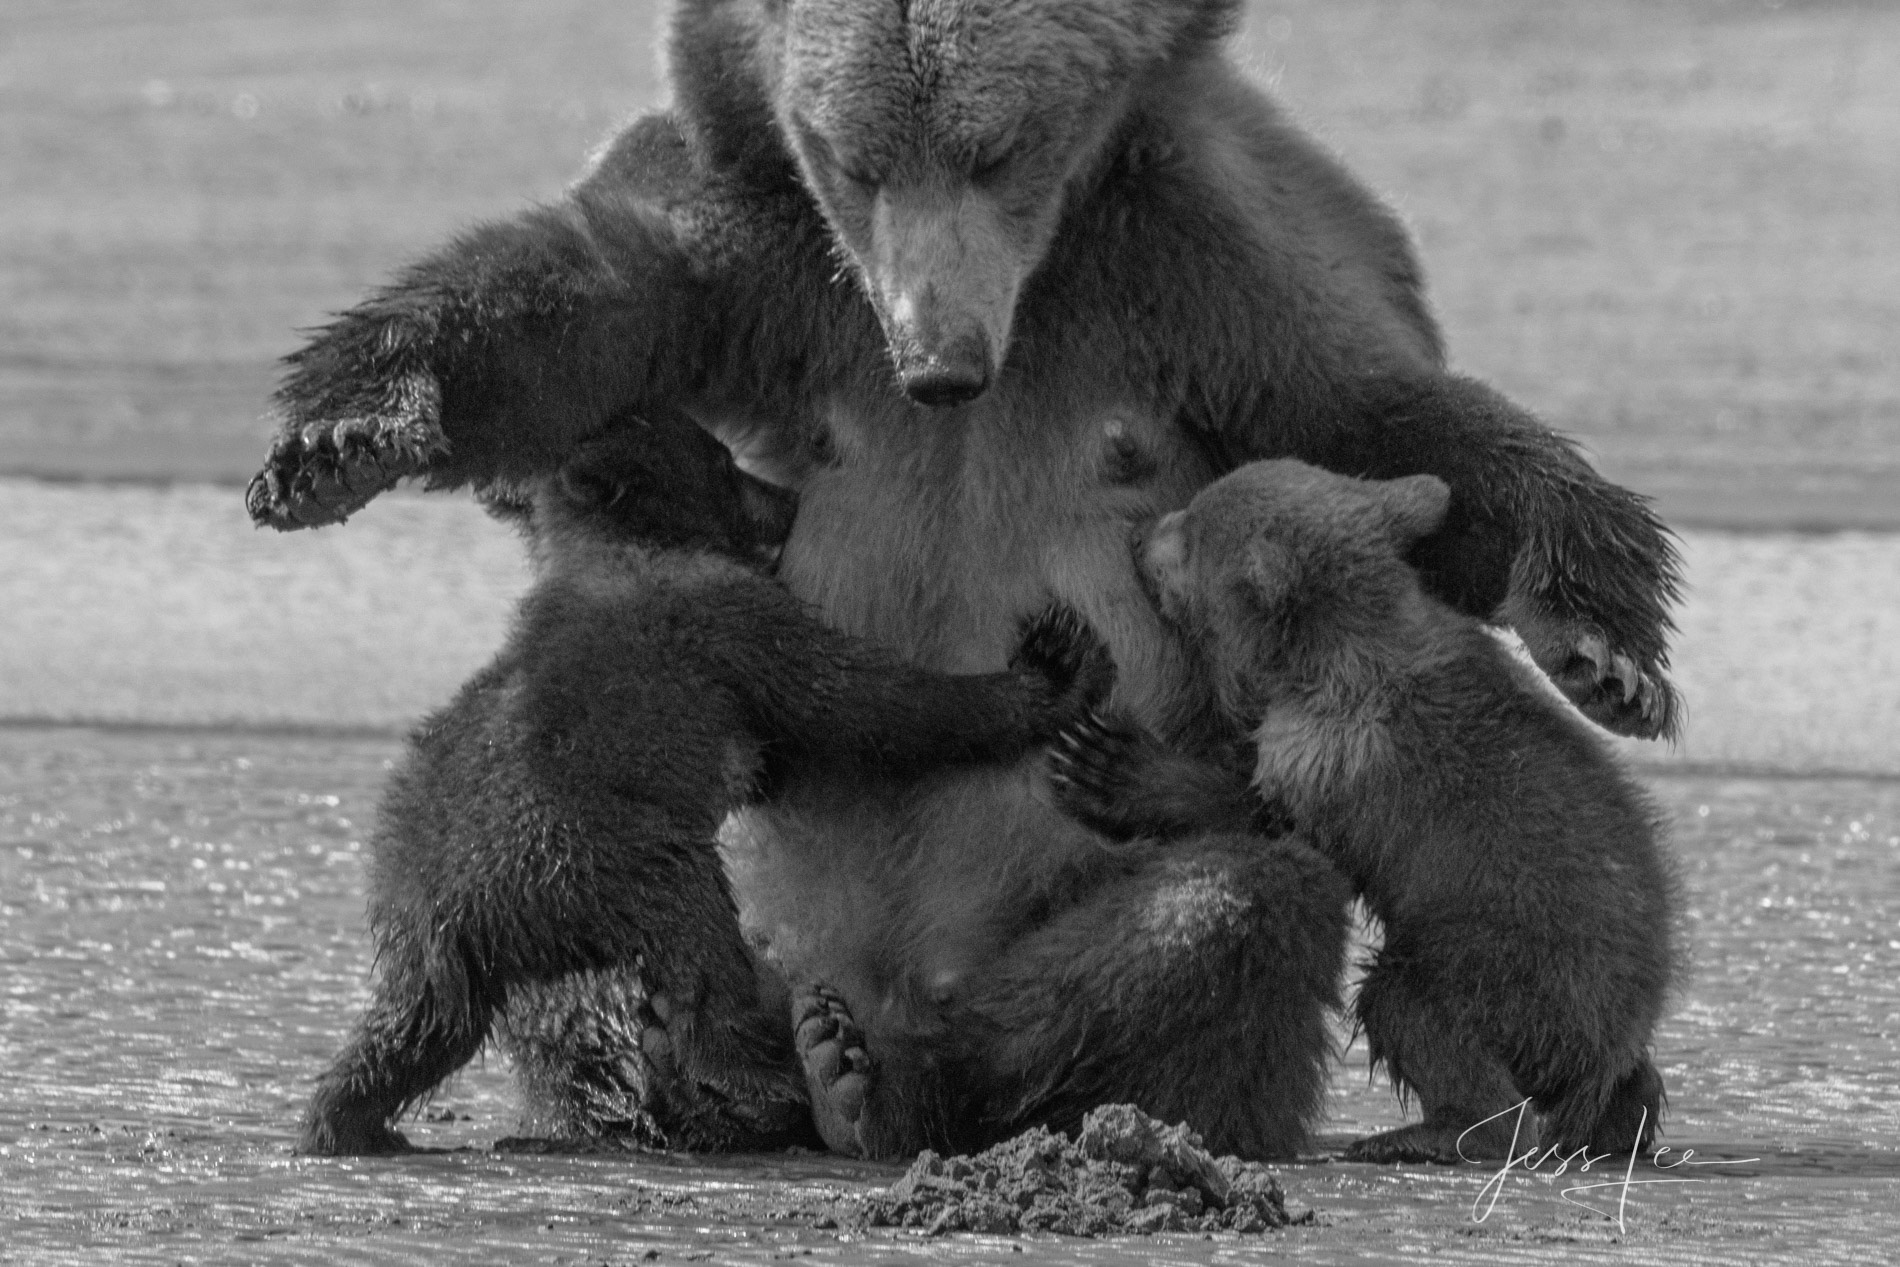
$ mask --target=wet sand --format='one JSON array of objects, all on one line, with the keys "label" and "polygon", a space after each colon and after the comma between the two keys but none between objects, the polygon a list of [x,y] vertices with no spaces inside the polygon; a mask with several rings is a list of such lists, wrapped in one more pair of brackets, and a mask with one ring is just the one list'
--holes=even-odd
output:
[{"label": "wet sand", "polygon": [[295,1123],[311,1084],[364,1000],[369,947],[362,923],[363,844],[393,739],[0,728],[0,1086],[0,1260],[37,1263],[415,1261],[451,1254],[470,1261],[592,1264],[685,1259],[749,1263],[801,1251],[841,1263],[918,1256],[990,1259],[1021,1245],[1028,1261],[1057,1263],[1245,1260],[1269,1252],[1312,1263],[1429,1255],[1455,1262],[1861,1262],[1900,1231],[1900,1058],[1900,782],[1659,776],[1649,781],[1671,817],[1688,882],[1695,970],[1656,1046],[1671,1093],[1665,1165],[1696,1147],[1693,1170],[1637,1165],[1618,1227],[1616,1189],[1571,1194],[1598,1212],[1566,1203],[1563,1188],[1619,1178],[1617,1165],[1587,1175],[1511,1174],[1487,1213],[1488,1170],[1354,1166],[1325,1158],[1354,1136],[1400,1120],[1390,1092],[1367,1083],[1363,1047],[1352,1049],[1335,1079],[1319,1157],[1278,1170],[1292,1212],[1316,1211],[1315,1223],[1247,1241],[1186,1237],[1092,1242],[1046,1237],[928,1239],[853,1225],[864,1199],[903,1171],[827,1158],[524,1158],[485,1151],[512,1127],[510,1086],[498,1059],[456,1078],[409,1133],[422,1146],[469,1150],[398,1159],[313,1160],[288,1155]]}]

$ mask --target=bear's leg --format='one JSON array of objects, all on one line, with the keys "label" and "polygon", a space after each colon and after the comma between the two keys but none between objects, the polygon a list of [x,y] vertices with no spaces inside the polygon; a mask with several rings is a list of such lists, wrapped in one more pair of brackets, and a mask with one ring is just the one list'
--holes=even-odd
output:
[{"label": "bear's leg", "polygon": [[787,766],[836,763],[841,757],[868,762],[886,773],[927,771],[954,762],[1001,762],[1017,758],[1104,699],[1114,683],[1114,664],[1099,636],[1068,607],[1052,606],[1023,624],[1021,642],[1007,672],[984,674],[942,674],[899,660],[884,649],[809,621],[787,601],[786,629],[755,667],[753,679],[772,686],[752,700],[763,737],[777,741],[777,759]]},{"label": "bear's leg", "polygon": [[339,522],[402,478],[427,474],[435,486],[523,477],[558,467],[578,443],[608,427],[613,413],[640,399],[663,404],[677,397],[693,359],[680,346],[701,328],[709,293],[676,226],[663,213],[630,199],[576,199],[479,227],[406,269],[393,283],[337,317],[287,360],[288,372],[275,396],[280,426],[265,465],[247,489],[246,504],[255,523],[288,530]]},{"label": "bear's leg", "polygon": [[557,978],[522,984],[512,988],[496,1029],[498,1041],[510,1060],[523,1109],[517,1135],[497,1142],[498,1151],[584,1151],[601,1148],[665,1148],[668,1138],[649,1108],[657,1078],[643,1046],[643,1036],[656,1019],[650,1012],[646,987],[636,967],[574,972]]},{"label": "bear's leg", "polygon": [[1418,1096],[1423,1121],[1356,1141],[1344,1155],[1349,1161],[1450,1163],[1518,1155],[1537,1144],[1535,1122],[1508,1069],[1407,970],[1406,962],[1387,949],[1360,985],[1355,1006],[1359,1023],[1367,1036],[1373,1063],[1384,1066],[1401,1092]]},{"label": "bear's leg", "polygon": [[297,1152],[330,1156],[408,1152],[410,1143],[390,1123],[478,1053],[488,1034],[491,1014],[485,1002],[464,993],[454,999],[431,983],[419,966],[391,961],[379,977],[376,996],[345,1050],[322,1077],[302,1125]]},{"label": "bear's leg", "polygon": [[1324,858],[1296,838],[1212,835],[1130,851],[1130,866],[1016,941],[951,1004],[986,1041],[980,1053],[983,1127],[993,1140],[1038,1123],[1070,1130],[1092,1106],[1125,1101],[1164,1121],[1186,1121],[1214,1151],[1258,1158],[1290,1156],[1301,1147],[1322,1105],[1330,1042],[1325,1014],[1337,1005],[1347,930],[1348,883]]}]

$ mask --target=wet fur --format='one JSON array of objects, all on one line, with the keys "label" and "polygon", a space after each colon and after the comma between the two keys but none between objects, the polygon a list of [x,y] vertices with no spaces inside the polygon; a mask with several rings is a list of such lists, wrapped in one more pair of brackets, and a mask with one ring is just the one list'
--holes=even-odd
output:
[{"label": "wet fur", "polygon": [[[1289,454],[1356,475],[1439,474],[1455,491],[1447,522],[1411,552],[1434,592],[1475,617],[1510,607],[1525,635],[1552,666],[1578,662],[1577,697],[1625,729],[1668,730],[1675,699],[1663,675],[1676,561],[1667,537],[1640,499],[1600,479],[1567,442],[1483,384],[1448,372],[1411,247],[1397,220],[1222,56],[1218,38],[1237,18],[1230,0],[1005,5],[969,0],[684,0],[672,28],[673,107],[631,123],[559,203],[470,231],[334,321],[293,357],[278,397],[286,425],[248,500],[256,518],[283,527],[339,520],[403,474],[495,487],[531,480],[634,411],[685,409],[802,498],[779,576],[830,623],[937,670],[999,669],[1022,616],[1059,597],[1104,634],[1121,669],[1118,701],[1172,744],[1234,741],[1205,676],[1144,598],[1126,546],[1131,531],[1248,459]],[[1291,842],[1265,850],[1231,841],[1129,854],[1060,814],[1032,764],[897,783],[809,771],[727,837],[741,904],[789,977],[824,980],[849,1002],[878,1070],[848,1149],[894,1155],[948,1140],[982,1143],[1102,1096],[1191,1121],[1219,1151],[1290,1153],[1318,1105],[1327,1051],[1321,1022],[1343,944],[1338,883]],[[1180,889],[1183,865],[1240,895],[1247,917],[1207,923],[1208,953],[1179,956],[1127,912]],[[995,362],[983,394],[937,409],[905,396],[934,365],[972,368],[978,327]],[[1571,651],[1592,630],[1646,685],[1630,697]],[[860,162],[895,191],[880,204],[850,178]],[[931,237],[969,223],[970,243]]]}]

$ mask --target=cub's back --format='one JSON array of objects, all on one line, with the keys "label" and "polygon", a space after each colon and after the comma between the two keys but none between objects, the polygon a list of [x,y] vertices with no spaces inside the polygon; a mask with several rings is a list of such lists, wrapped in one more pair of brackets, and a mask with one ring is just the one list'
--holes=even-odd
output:
[{"label": "cub's back", "polygon": [[1447,611],[1431,655],[1415,667],[1410,687],[1389,719],[1393,770],[1385,830],[1408,840],[1397,899],[1428,905],[1452,890],[1504,911],[1561,911],[1571,903],[1609,909],[1604,918],[1627,916],[1631,930],[1654,927],[1676,885],[1659,843],[1662,816],[1599,735],[1477,623]]}]

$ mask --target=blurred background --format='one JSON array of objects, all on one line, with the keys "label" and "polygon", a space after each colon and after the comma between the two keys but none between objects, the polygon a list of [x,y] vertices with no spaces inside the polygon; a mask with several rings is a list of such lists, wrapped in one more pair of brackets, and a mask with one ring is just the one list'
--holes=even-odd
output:
[{"label": "blurred background", "polygon": [[[236,493],[263,455],[275,360],[403,261],[469,223],[555,197],[617,120],[664,101],[660,4],[505,0],[7,0],[0,36],[0,682],[0,717],[401,727],[495,648],[521,575],[514,544],[455,497],[384,499],[342,531],[277,538],[250,533]],[[1238,42],[1243,61],[1402,213],[1419,240],[1456,365],[1496,383],[1584,442],[1610,475],[1652,495],[1687,538],[1694,589],[1679,657],[1693,712],[1687,740],[1669,759],[1876,770],[1899,763],[1900,659],[1900,570],[1889,533],[1900,521],[1900,6],[1875,0],[1458,0],[1256,0]]]}]

